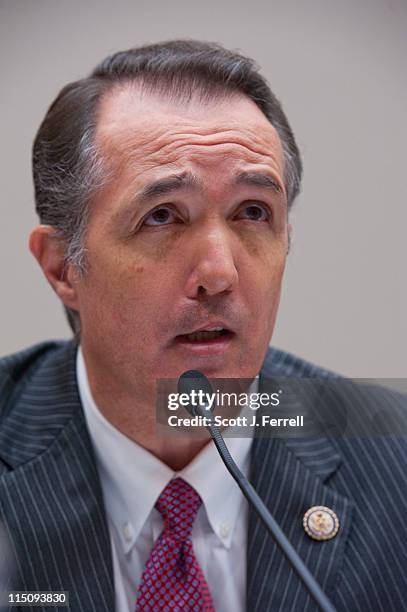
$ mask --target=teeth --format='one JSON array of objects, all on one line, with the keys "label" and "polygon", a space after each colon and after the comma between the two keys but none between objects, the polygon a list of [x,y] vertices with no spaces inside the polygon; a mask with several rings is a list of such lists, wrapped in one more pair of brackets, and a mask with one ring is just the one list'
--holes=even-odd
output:
[{"label": "teeth", "polygon": [[214,339],[220,337],[223,330],[222,326],[212,330],[208,330],[191,333],[186,335],[187,339],[190,341],[195,341],[197,342],[202,341],[206,341]]}]

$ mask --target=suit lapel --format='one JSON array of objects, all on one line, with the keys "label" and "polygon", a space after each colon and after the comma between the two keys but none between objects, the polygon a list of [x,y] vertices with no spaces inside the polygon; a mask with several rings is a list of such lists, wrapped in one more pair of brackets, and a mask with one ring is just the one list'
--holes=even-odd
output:
[{"label": "suit lapel", "polygon": [[70,611],[113,610],[114,606],[113,575],[110,544],[99,479],[76,385],[75,368],[75,346],[70,344],[57,352],[52,351],[30,377],[30,384],[22,392],[2,426],[0,441],[0,458],[10,469],[0,476],[0,522],[4,523],[11,542],[14,555],[14,578],[11,588],[23,590],[64,590],[70,593]]},{"label": "suit lapel", "polygon": [[[351,522],[352,503],[329,485],[329,481],[340,467],[341,460],[330,438],[305,436],[288,438],[255,438],[252,449],[251,482],[290,541],[328,596],[333,598],[344,555]],[[249,510],[249,521],[247,561],[247,609],[251,611],[317,609],[299,578],[294,575],[289,563],[274,543],[253,511]],[[334,510],[339,519],[340,529],[336,538],[323,542],[312,540],[304,531],[302,521],[305,512],[311,507],[317,505],[326,506]],[[283,410],[296,414],[314,412],[316,397],[304,381],[301,396],[296,392]],[[271,381],[260,378],[260,390],[265,391]],[[277,390],[274,380],[269,389]]]}]

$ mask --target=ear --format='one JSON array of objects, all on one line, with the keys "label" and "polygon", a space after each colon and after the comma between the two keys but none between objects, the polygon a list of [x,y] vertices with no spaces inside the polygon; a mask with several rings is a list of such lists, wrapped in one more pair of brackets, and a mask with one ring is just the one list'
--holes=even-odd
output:
[{"label": "ear", "polygon": [[57,236],[53,227],[48,225],[40,225],[32,230],[29,239],[29,248],[41,267],[45,276],[52,287],[65,306],[78,310],[78,298],[76,288],[77,273],[72,265],[65,265],[65,245],[64,240]]}]

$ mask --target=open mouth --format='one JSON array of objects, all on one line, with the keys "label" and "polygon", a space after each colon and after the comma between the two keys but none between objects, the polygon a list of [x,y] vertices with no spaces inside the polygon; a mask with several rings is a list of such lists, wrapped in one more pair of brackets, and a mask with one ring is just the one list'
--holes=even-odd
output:
[{"label": "open mouth", "polygon": [[217,327],[209,330],[203,330],[197,331],[187,334],[177,336],[177,341],[184,343],[196,344],[203,343],[214,343],[218,341],[228,339],[232,336],[233,332],[225,328]]}]

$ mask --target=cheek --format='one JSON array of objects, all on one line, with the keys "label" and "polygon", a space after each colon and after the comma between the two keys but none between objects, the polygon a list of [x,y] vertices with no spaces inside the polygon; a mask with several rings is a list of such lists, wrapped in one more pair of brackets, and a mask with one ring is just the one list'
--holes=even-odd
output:
[{"label": "cheek", "polygon": [[[162,309],[163,296],[167,294],[168,288],[166,282],[169,277],[159,271],[156,265],[132,264],[128,262],[120,267],[120,271],[116,270],[116,274],[105,288],[105,295],[116,319],[120,319],[125,324],[131,322],[140,327],[146,327],[148,322],[154,319]],[[146,318],[146,313],[150,314]]]},{"label": "cheek", "polygon": [[249,269],[251,274],[259,280],[263,286],[268,287],[272,289],[275,284],[278,284],[284,271],[286,258],[287,244],[283,236],[274,237],[269,234],[259,234],[248,235],[244,239],[244,249],[247,255],[245,259],[245,267]]},{"label": "cheek", "polygon": [[[87,327],[92,327],[100,334],[101,330],[113,334],[120,328],[133,329],[137,321],[141,322],[146,318],[140,316],[140,311],[145,307],[145,299],[151,300],[150,289],[152,276],[144,264],[140,262],[129,262],[117,257],[111,258],[98,258],[94,257],[90,263],[89,270],[79,290],[82,317],[86,317]],[[154,308],[153,302],[149,307]]]},{"label": "cheek", "polygon": [[285,267],[285,253],[284,246],[274,248],[262,249],[258,244],[257,249],[257,257],[252,261],[246,277],[247,294],[251,304],[251,311],[254,313],[253,322],[255,326],[257,317],[257,328],[267,329],[274,321],[280,298],[282,280]]}]

